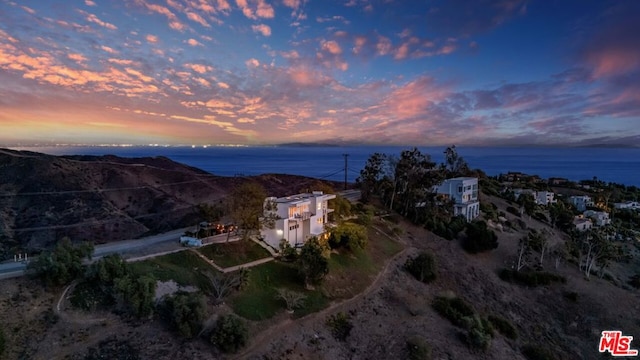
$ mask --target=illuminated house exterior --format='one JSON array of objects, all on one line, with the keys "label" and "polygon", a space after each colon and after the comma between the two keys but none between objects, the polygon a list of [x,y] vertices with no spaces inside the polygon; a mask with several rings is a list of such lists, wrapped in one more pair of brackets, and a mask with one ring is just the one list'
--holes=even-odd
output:
[{"label": "illuminated house exterior", "polygon": [[336,197],[332,194],[324,194],[320,191],[315,191],[311,193],[305,193],[278,198],[274,197],[269,197],[265,199],[263,207],[264,211],[260,233],[264,241],[273,248],[278,249],[283,238],[293,247],[301,247],[309,238],[322,235],[325,230],[325,225],[328,221],[328,214],[334,210],[328,208],[328,201]]},{"label": "illuminated house exterior", "polygon": [[443,183],[436,188],[436,193],[450,199],[454,200],[454,216],[460,215],[464,216],[467,221],[471,221],[479,216],[478,185],[478,179],[471,177],[458,177],[456,178],[446,179]]}]

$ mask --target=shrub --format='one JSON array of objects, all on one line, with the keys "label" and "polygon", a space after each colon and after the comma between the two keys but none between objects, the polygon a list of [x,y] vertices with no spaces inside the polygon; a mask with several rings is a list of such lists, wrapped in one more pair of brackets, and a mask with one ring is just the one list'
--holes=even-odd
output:
[{"label": "shrub", "polygon": [[353,327],[352,323],[350,321],[350,317],[346,314],[342,312],[337,313],[337,314],[329,316],[326,321],[326,324],[329,328],[332,334],[337,340],[341,341],[345,341],[349,335]]},{"label": "shrub", "polygon": [[365,227],[361,225],[352,223],[343,223],[331,230],[331,234],[329,238],[329,243],[332,248],[344,247],[352,251],[359,249],[363,249],[367,246],[368,238],[367,231]]},{"label": "shrub", "polygon": [[540,221],[545,223],[549,223],[549,222],[548,218],[544,214],[540,212],[537,212],[533,214],[533,218]]},{"label": "shrub", "polygon": [[281,239],[279,246],[281,255],[280,259],[284,261],[295,261],[297,258],[297,252],[295,248],[291,246],[289,242],[285,239]]},{"label": "shrub", "polygon": [[485,319],[483,319],[476,315],[464,318],[464,326],[467,330],[465,338],[467,344],[473,348],[485,351],[490,347],[492,336],[493,338],[493,329],[490,322]]},{"label": "shrub", "polygon": [[446,318],[455,325],[462,327],[466,324],[464,318],[473,316],[475,312],[472,306],[459,297],[453,297],[437,296],[432,303],[432,307],[442,316]]},{"label": "shrub", "polygon": [[521,351],[525,357],[529,360],[556,360],[555,356],[545,347],[539,345],[533,344],[527,344],[522,347]]},{"label": "shrub", "polygon": [[166,299],[160,307],[161,317],[174,329],[183,337],[188,338],[192,338],[196,336],[202,328],[202,324],[206,317],[206,305],[204,299],[200,294],[180,292],[175,295]]},{"label": "shrub", "polygon": [[404,269],[411,274],[418,280],[422,282],[428,283],[436,279],[437,275],[437,270],[436,261],[432,253],[422,252],[415,258],[411,257],[406,261],[404,265]]},{"label": "shrub", "polygon": [[519,217],[521,216],[519,210],[512,206],[508,206],[506,209],[506,211],[510,213]]},{"label": "shrub", "polygon": [[466,251],[473,254],[490,250],[497,248],[498,245],[497,236],[492,230],[488,229],[486,224],[483,220],[478,222],[468,223],[466,227],[466,234],[467,236],[462,245]]},{"label": "shrub", "polygon": [[246,325],[240,318],[235,315],[229,314],[231,315],[224,315],[219,317],[210,338],[211,343],[218,347],[221,351],[229,353],[230,352],[236,352],[247,344],[248,338],[248,331]]},{"label": "shrub", "polygon": [[316,238],[310,238],[303,246],[297,261],[297,266],[299,274],[301,275],[304,281],[305,285],[320,283],[329,270],[328,260],[323,255],[323,249],[322,247]]},{"label": "shrub", "polygon": [[516,329],[509,321],[501,317],[492,315],[488,317],[488,320],[495,329],[504,336],[510,339],[514,340],[518,337]]},{"label": "shrub", "polygon": [[421,338],[417,337],[413,337],[408,340],[406,344],[407,345],[408,359],[411,360],[428,360],[432,359],[432,351],[430,346]]},{"label": "shrub", "polygon": [[506,269],[502,269],[499,274],[499,277],[504,281],[514,283],[531,287],[551,285],[553,283],[566,283],[566,278],[560,275],[542,271],[523,271],[519,272],[515,270]]}]

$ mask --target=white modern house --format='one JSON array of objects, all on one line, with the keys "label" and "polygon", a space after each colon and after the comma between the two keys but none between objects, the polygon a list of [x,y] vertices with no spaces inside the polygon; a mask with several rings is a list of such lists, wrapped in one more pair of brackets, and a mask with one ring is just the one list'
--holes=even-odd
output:
[{"label": "white modern house", "polygon": [[584,212],[588,206],[593,206],[593,202],[591,197],[587,195],[584,195],[580,196],[571,196],[570,199],[571,204],[575,206],[578,211]]},{"label": "white modern house", "polygon": [[443,196],[454,201],[454,216],[461,215],[465,217],[467,221],[471,221],[479,216],[478,185],[478,179],[471,177],[458,177],[456,178],[446,179],[443,183],[436,187],[436,194]]},{"label": "white modern house", "polygon": [[612,223],[608,212],[602,211],[587,210],[583,214],[585,218],[588,218],[592,220],[595,226],[604,226]]},{"label": "white modern house", "polygon": [[266,198],[263,205],[264,213],[261,219],[262,226],[260,232],[263,239],[266,243],[275,249],[279,249],[280,243],[283,239],[293,247],[301,247],[309,238],[322,235],[325,231],[325,225],[328,221],[328,214],[334,210],[328,208],[328,201],[336,197],[332,194],[325,194],[321,191],[314,191],[310,193],[303,193],[279,198],[273,197]]},{"label": "white modern house", "polygon": [[586,218],[584,218],[581,214],[580,216],[576,216],[573,221],[573,223],[575,227],[578,231],[585,231],[591,229],[593,225],[593,223],[590,219]]},{"label": "white modern house", "polygon": [[513,192],[516,200],[523,194],[530,194],[535,200],[536,204],[541,205],[547,206],[556,202],[555,198],[555,194],[553,192],[545,191],[537,191],[530,189],[514,189]]},{"label": "white modern house", "polygon": [[625,201],[627,202],[618,203],[614,203],[613,206],[617,209],[627,209],[640,210],[640,202],[634,201]]},{"label": "white modern house", "polygon": [[537,204],[547,206],[556,203],[555,195],[553,192],[545,191],[537,191],[536,194],[535,199]]}]

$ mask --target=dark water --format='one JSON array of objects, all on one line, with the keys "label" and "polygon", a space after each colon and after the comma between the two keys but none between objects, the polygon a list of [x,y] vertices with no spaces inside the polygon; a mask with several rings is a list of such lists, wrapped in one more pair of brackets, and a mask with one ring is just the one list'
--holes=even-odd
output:
[{"label": "dark water", "polygon": [[[334,147],[163,147],[141,146],[137,147],[40,147],[23,149],[57,155],[101,155],[110,154],[127,157],[165,156],[173,160],[222,176],[247,175],[255,175],[265,173],[284,173],[301,175],[340,181],[344,180],[345,159],[343,154],[347,154],[347,178],[350,182],[354,181],[370,155],[375,152],[379,152],[397,155],[409,147],[387,146]],[[467,161],[471,168],[480,168],[489,175],[496,175],[510,171],[518,171],[543,177],[562,177],[574,180],[591,179],[595,176],[600,180],[631,185],[640,186],[640,148],[535,148],[459,147],[458,152]],[[429,154],[437,162],[442,162],[444,147],[420,147],[421,152]]]}]

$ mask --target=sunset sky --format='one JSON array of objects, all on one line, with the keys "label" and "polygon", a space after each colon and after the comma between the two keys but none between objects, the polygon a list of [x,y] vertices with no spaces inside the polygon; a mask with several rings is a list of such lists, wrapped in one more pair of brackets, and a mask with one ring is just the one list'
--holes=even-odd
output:
[{"label": "sunset sky", "polygon": [[64,0],[0,1],[0,145],[73,143],[90,144],[269,144],[289,142],[335,142],[343,144],[480,145],[527,145],[640,144],[640,0],[494,0],[336,0]]}]

